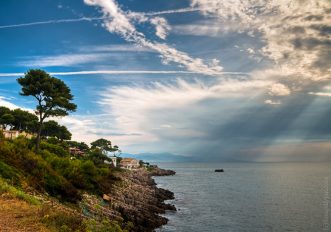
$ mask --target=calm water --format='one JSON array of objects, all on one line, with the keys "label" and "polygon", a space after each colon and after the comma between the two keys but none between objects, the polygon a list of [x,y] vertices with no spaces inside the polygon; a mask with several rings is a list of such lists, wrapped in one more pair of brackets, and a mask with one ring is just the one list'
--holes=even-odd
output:
[{"label": "calm water", "polygon": [[[239,232],[266,232],[271,231],[284,232],[288,231],[307,232],[329,231],[328,225],[331,225],[330,198],[331,164],[298,164],[294,163],[252,164],[213,164],[163,163],[159,167],[173,169],[178,173],[174,176],[155,178],[158,186],[174,191],[176,199],[169,202],[176,205],[179,211],[175,213],[166,213],[169,223],[158,231],[188,231]],[[225,168],[225,173],[215,173],[214,168]]]}]

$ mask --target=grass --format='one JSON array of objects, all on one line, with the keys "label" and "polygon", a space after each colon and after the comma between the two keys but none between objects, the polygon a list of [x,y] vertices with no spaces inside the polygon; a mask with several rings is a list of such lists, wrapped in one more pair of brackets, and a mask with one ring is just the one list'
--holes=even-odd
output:
[{"label": "grass", "polygon": [[26,201],[28,203],[35,205],[41,205],[40,201],[34,197],[15,187],[7,183],[7,181],[1,178],[0,179],[0,194],[6,193],[13,197]]},{"label": "grass", "polygon": [[2,197],[0,194],[0,231],[14,231],[37,232],[35,231],[44,232],[54,232],[53,230],[49,230],[46,226],[41,223],[39,212],[40,210],[40,206],[33,205],[23,200],[17,198],[11,197],[7,197],[8,194],[4,194]]}]

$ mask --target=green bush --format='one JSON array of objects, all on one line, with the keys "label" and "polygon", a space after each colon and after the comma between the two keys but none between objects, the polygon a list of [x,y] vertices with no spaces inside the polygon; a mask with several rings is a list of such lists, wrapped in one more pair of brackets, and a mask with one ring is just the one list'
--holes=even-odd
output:
[{"label": "green bush", "polygon": [[11,180],[14,184],[19,184],[20,182],[20,178],[19,171],[16,169],[6,164],[2,161],[0,159],[0,177]]},{"label": "green bush", "polygon": [[70,155],[68,151],[63,148],[64,147],[56,144],[49,143],[42,141],[40,145],[40,149],[42,150],[46,150],[61,157],[68,157]]},{"label": "green bush", "polygon": [[86,227],[82,218],[77,216],[62,212],[50,212],[48,208],[47,213],[44,217],[43,216],[42,222],[47,225],[47,227],[54,229],[55,231],[64,232],[86,231]]},{"label": "green bush", "polygon": [[84,221],[85,229],[86,232],[128,232],[128,230],[122,230],[121,226],[117,223],[112,221],[106,220],[101,221],[103,222],[98,222],[92,219],[88,220],[86,220]]},{"label": "green bush", "polygon": [[[23,173],[21,174],[26,177],[29,185],[37,189],[37,190],[46,191],[53,196],[60,196],[61,199],[73,202],[81,198],[80,197],[78,190],[67,180],[59,173],[54,170],[47,161],[44,160],[42,156],[35,154],[29,147],[29,141],[23,138],[19,138],[12,141],[5,141],[0,147],[0,160],[7,165],[6,172],[8,175],[8,166],[12,167],[12,170],[16,169]],[[54,158],[58,156],[53,154]]]},{"label": "green bush", "polygon": [[24,177],[24,181],[32,187],[40,191],[47,191],[50,195],[66,201],[73,202],[81,199],[81,192],[88,192],[100,195],[106,192],[110,192],[114,183],[118,180],[113,173],[114,169],[106,164],[100,163],[97,165],[87,157],[83,159],[71,159],[66,150],[59,145],[47,143],[44,140],[41,144],[41,150],[39,154],[36,154],[32,145],[33,141],[25,138],[18,138],[13,140],[6,140],[1,142],[0,149],[0,175],[8,179],[15,180],[15,184],[18,184],[20,179]]}]

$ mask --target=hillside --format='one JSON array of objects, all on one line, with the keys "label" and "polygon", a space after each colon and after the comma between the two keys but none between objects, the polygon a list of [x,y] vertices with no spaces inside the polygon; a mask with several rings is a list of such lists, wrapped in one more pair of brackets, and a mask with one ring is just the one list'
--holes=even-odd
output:
[{"label": "hillside", "polygon": [[157,214],[164,213],[166,209],[173,209],[175,208],[162,202],[167,199],[173,198],[173,193],[157,188],[151,178],[153,170],[148,171],[144,167],[137,171],[129,171],[114,167],[97,159],[93,152],[83,157],[73,157],[65,148],[65,142],[44,140],[41,144],[39,153],[34,153],[34,140],[21,137],[8,141],[2,137],[0,141],[0,200],[1,204],[0,211],[0,231],[96,231],[151,231],[155,228],[166,223],[166,219]]}]

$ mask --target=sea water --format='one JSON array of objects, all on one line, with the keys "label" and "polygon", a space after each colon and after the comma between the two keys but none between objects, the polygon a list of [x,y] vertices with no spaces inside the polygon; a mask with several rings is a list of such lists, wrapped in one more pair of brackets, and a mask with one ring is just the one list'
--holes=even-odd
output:
[{"label": "sea water", "polygon": [[[175,176],[155,177],[158,186],[173,191],[177,199],[167,202],[176,205],[178,212],[167,212],[165,216],[169,219],[169,223],[156,231],[168,231],[231,232],[284,232],[288,231],[299,232],[308,232],[331,231],[330,193],[331,169],[331,164],[327,163],[226,163],[210,164],[188,163],[160,163],[160,167],[177,171]],[[215,172],[213,170],[223,168],[225,173]]]}]

